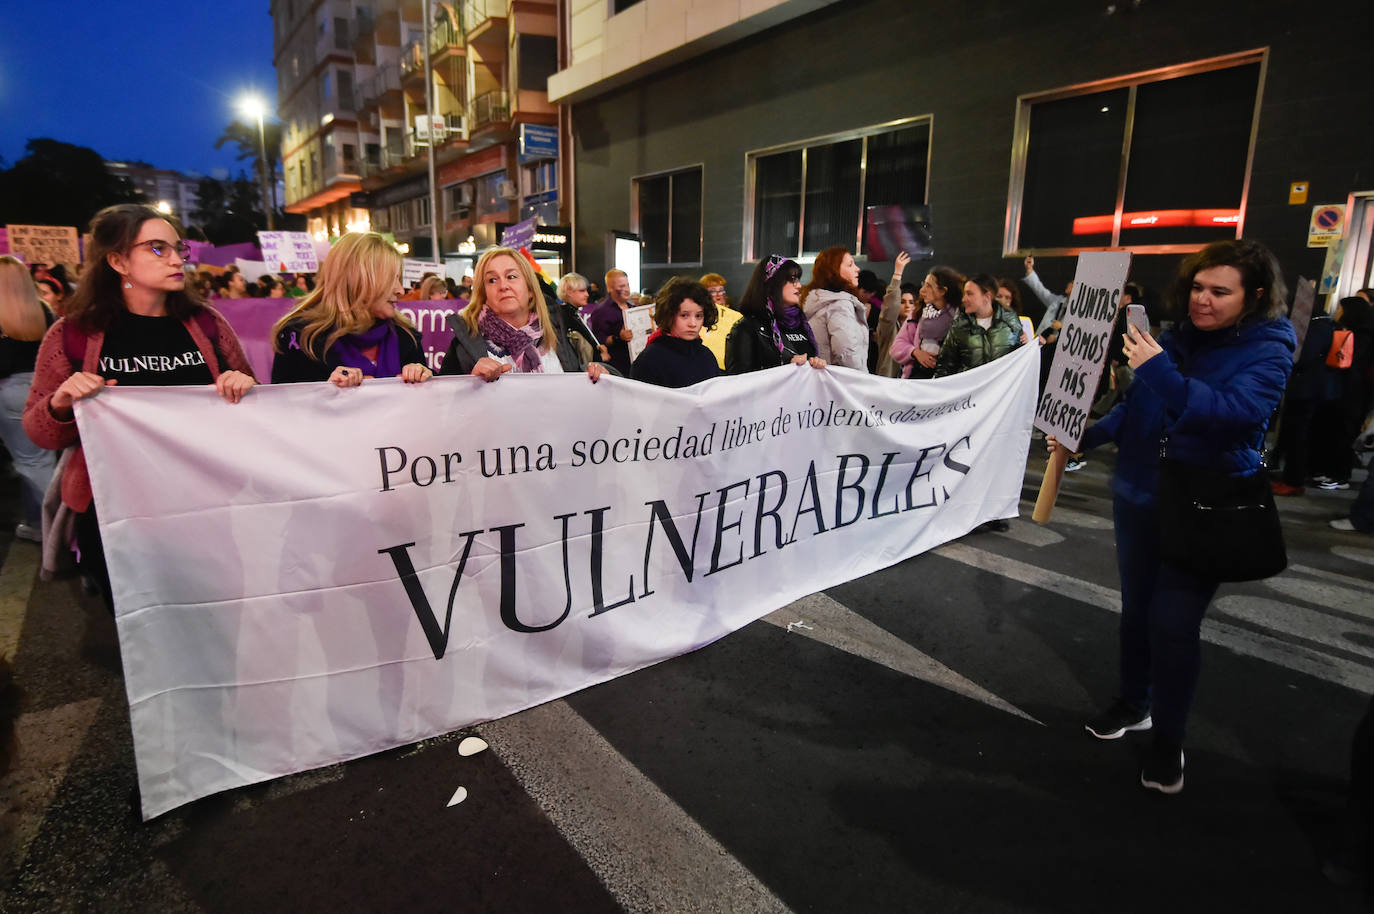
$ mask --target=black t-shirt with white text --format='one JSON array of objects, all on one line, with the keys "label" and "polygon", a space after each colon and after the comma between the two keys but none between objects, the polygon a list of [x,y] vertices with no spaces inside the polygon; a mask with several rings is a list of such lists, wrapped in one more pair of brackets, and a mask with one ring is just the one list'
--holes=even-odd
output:
[{"label": "black t-shirt with white text", "polygon": [[[124,312],[119,315],[106,333],[96,372],[107,380],[114,379],[122,386],[187,386],[213,383],[213,377],[203,355],[183,323],[179,319],[168,316],[147,316]],[[225,370],[223,360],[219,358],[221,371]]]}]

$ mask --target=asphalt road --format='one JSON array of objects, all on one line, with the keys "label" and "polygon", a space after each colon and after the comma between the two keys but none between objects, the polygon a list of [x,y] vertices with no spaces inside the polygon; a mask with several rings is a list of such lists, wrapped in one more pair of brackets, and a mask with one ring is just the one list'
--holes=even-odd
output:
[{"label": "asphalt road", "polygon": [[[1362,910],[1358,892],[1329,885],[1319,867],[1341,840],[1350,736],[1374,689],[1374,538],[1327,529],[1353,494],[1317,492],[1283,504],[1292,567],[1273,581],[1224,587],[1204,626],[1203,681],[1190,725],[1185,791],[1168,799],[1139,788],[1137,761],[1147,737],[1097,742],[1081,726],[1113,694],[1118,603],[1107,482],[1111,458],[1093,455],[1086,469],[1067,478],[1054,519],[1044,528],[1022,518],[1007,533],[981,533],[789,606],[706,648],[511,717],[390,752],[204,799],[144,824],[132,808],[134,765],[113,623],[72,581],[36,582],[37,547],[0,543],[0,653],[10,654],[25,700],[16,726],[19,754],[0,786],[0,824],[9,839],[0,867],[0,911],[524,911],[1338,912]],[[1028,517],[1041,461],[1033,455],[1022,515]],[[491,747],[465,758],[458,741],[476,733]]]}]

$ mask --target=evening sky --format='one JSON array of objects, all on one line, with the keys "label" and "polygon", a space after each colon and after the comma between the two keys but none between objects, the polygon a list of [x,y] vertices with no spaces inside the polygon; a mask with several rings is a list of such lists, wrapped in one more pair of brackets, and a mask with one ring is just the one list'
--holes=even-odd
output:
[{"label": "evening sky", "polygon": [[211,174],[217,169],[252,172],[252,161],[238,162],[232,143],[217,151],[213,144],[236,115],[234,100],[246,90],[258,91],[272,112],[276,98],[276,77],[272,62],[272,24],[268,0],[232,0],[135,3],[128,0],[66,0],[60,4],[27,0],[0,0],[0,157],[7,168],[23,156],[27,139],[45,137],[92,148],[109,161],[143,160],[157,167]]}]

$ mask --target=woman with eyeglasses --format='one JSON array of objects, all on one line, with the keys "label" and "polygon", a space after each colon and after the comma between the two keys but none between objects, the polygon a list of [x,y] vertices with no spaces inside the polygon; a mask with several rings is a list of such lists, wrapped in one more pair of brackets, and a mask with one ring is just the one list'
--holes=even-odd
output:
[{"label": "woman with eyeglasses", "polygon": [[24,429],[36,444],[55,451],[74,446],[61,477],[62,502],[75,514],[75,529],[82,571],[101,586],[108,606],[112,604],[90,481],[74,417],[74,402],[97,395],[108,386],[171,386],[212,385],[223,399],[236,404],[257,381],[232,327],[188,286],[184,270],[188,247],[173,224],[155,209],[141,204],[120,204],[102,209],[92,220],[85,273],[63,316],[45,334],[37,355],[34,378],[23,416]]},{"label": "woman with eyeglasses", "polygon": [[408,384],[428,381],[434,373],[426,364],[419,331],[394,306],[404,293],[401,277],[403,257],[393,244],[376,232],[349,232],[333,245],[319,269],[315,289],[302,298],[299,305],[280,319],[273,329],[275,353],[271,373],[272,383],[327,381],[339,387],[356,387],[366,378],[400,378]]},{"label": "woman with eyeglasses", "polygon": [[759,262],[737,306],[741,316],[729,333],[725,345],[726,374],[741,374],[791,363],[796,364],[809,363],[816,368],[825,367],[825,362],[817,356],[816,340],[800,306],[801,269],[795,261],[775,254]]}]

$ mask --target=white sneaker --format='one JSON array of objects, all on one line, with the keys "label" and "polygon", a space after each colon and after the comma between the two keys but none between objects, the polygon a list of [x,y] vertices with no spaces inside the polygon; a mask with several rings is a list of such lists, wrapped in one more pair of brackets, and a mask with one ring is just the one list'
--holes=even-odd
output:
[{"label": "white sneaker", "polygon": [[41,529],[24,523],[20,523],[15,527],[14,534],[15,538],[35,543],[42,543]]}]

